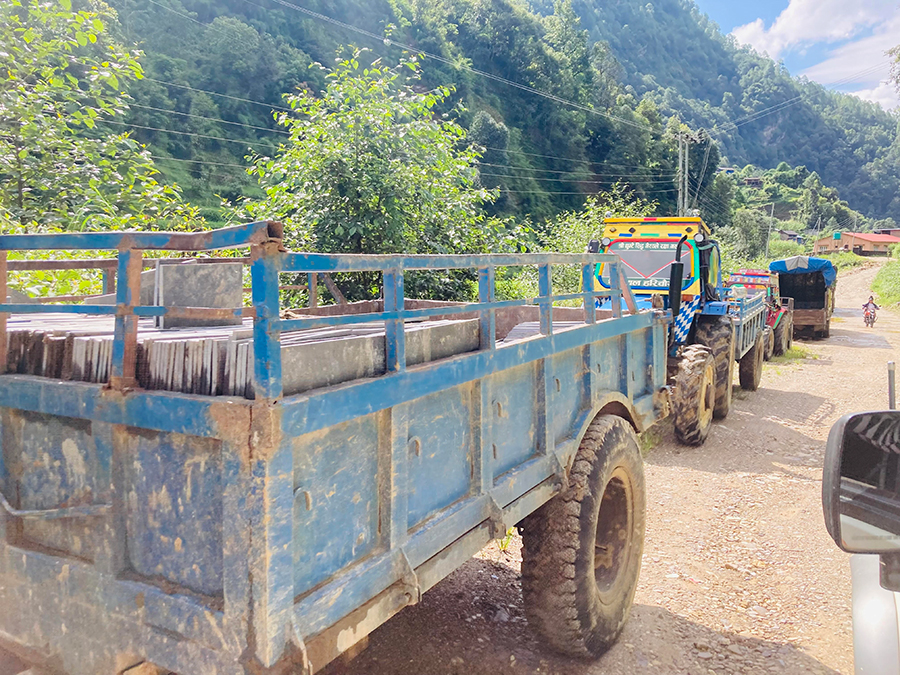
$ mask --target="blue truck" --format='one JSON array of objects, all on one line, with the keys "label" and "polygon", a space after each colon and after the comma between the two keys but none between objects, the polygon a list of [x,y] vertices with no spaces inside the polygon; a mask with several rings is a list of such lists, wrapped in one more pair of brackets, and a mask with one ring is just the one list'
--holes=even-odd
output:
[{"label": "blue truck", "polygon": [[600,271],[599,286],[609,289],[614,281],[630,285],[637,299],[637,307],[659,307],[669,310],[672,320],[669,333],[669,381],[673,388],[672,398],[674,430],[679,441],[687,445],[703,444],[710,431],[713,418],[723,419],[730,413],[735,362],[739,363],[739,381],[742,389],[756,391],[760,385],[765,349],[767,308],[763,297],[736,298],[723,284],[720,251],[710,229],[699,216],[687,217],[647,217],[605,218],[602,239],[591,242],[592,250],[617,254],[621,260],[614,273]]},{"label": "blue truck", "polygon": [[[261,222],[200,233],[88,233],[0,236],[0,297],[6,298],[8,273],[53,268],[51,260],[22,260],[22,252],[113,250],[118,258],[95,261],[115,283],[113,303],[2,304],[0,317],[0,644],[35,666],[72,675],[166,672],[194,675],[313,673],[347,651],[513,525],[519,526],[524,538],[523,591],[529,623],[555,649],[589,658],[605,652],[621,632],[633,599],[641,562],[645,505],[642,463],[636,434],[667,415],[667,312],[621,310],[628,286],[594,287],[595,266],[618,264],[616,255],[329,255],[285,251],[281,224]],[[195,254],[221,249],[245,250],[251,284],[250,301],[233,307],[157,305],[142,301],[141,272],[158,252]],[[285,309],[281,304],[283,279],[307,278],[355,271],[379,276],[384,296],[366,303]],[[466,270],[479,290],[477,303],[419,302],[404,295],[404,277],[442,270]],[[152,332],[154,317],[242,324],[203,330],[229,332],[212,351],[178,342],[184,328]],[[497,300],[495,272],[504,266],[534,266],[540,282],[539,298]],[[552,269],[562,265],[579,269],[582,292],[554,295]],[[85,337],[85,322],[106,322],[108,341]],[[610,309],[595,309],[597,297],[613,298]],[[66,259],[57,266],[78,270],[80,260]]]}]

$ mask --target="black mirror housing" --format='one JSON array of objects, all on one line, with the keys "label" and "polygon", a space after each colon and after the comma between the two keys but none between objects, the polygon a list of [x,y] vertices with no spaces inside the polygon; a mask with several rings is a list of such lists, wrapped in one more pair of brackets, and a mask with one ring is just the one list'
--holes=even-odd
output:
[{"label": "black mirror housing", "polygon": [[886,555],[900,553],[900,411],[889,410],[846,415],[836,422],[829,433],[823,470],[822,499],[827,530],[834,541],[843,550],[854,553],[868,553]]}]

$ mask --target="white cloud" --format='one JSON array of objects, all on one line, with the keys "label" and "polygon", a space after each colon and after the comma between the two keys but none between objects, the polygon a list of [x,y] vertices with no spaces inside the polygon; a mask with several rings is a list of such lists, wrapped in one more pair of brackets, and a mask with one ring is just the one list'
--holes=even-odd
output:
[{"label": "white cloud", "polygon": [[873,88],[849,92],[863,99],[877,103],[887,110],[891,110],[900,108],[900,95],[894,85],[889,82],[882,82]]},{"label": "white cloud", "polygon": [[887,109],[892,109],[900,105],[900,99],[894,86],[887,81],[890,70],[891,59],[884,53],[900,43],[900,8],[884,19],[871,35],[841,45],[829,52],[828,57],[819,63],[805,70],[801,74],[824,85],[842,85],[861,98],[877,102]]},{"label": "white cloud", "polygon": [[767,29],[762,19],[735,28],[732,33],[740,43],[752,45],[757,51],[766,53],[777,60],[783,51],[820,42],[831,43],[846,40],[898,13],[898,0],[790,0],[789,4]]}]

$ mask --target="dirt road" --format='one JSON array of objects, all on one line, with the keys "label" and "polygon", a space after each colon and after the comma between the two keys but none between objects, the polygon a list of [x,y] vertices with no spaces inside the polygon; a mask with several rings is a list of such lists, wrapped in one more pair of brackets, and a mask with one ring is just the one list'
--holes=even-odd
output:
[{"label": "dirt road", "polygon": [[329,675],[424,674],[498,675],[508,673],[553,673],[576,675],[659,673],[853,673],[848,556],[837,549],[825,532],[820,499],[824,443],[831,424],[845,412],[887,407],[886,363],[900,342],[900,318],[883,311],[874,330],[864,329],[860,313],[876,270],[869,267],[840,277],[836,311],[829,340],[799,343],[809,356],[798,361],[766,364],[761,390],[753,394],[736,393],[735,407],[726,421],[717,423],[703,448],[680,448],[664,427],[658,445],[647,454],[648,525],[644,559],[634,610],[619,643],[599,661],[589,663],[563,658],[541,647],[524,620],[519,582],[520,543],[516,537],[505,552],[491,546],[371,636],[369,648],[353,661],[328,668]]}]

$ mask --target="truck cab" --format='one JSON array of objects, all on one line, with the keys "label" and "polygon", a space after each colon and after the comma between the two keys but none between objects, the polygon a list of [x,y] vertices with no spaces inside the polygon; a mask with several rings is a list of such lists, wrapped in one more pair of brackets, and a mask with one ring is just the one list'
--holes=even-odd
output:
[{"label": "truck cab", "polygon": [[[717,243],[711,239],[711,229],[698,217],[668,218],[645,217],[641,218],[607,218],[604,222],[604,230],[600,245],[601,252],[618,254],[625,268],[625,276],[640,306],[648,307],[655,305],[670,308],[671,263],[677,258],[685,265],[681,285],[681,302],[686,303],[697,300],[704,314],[723,315],[728,312],[722,288],[721,255]],[[598,273],[598,281],[603,288],[610,288],[609,272],[601,268]]]},{"label": "truck cab", "polygon": [[761,297],[736,300],[727,297],[722,278],[721,253],[710,229],[700,217],[677,217],[605,218],[602,240],[592,241],[589,250],[618,255],[614,262],[596,266],[596,284],[606,291],[622,283],[630,288],[639,309],[652,307],[670,310],[668,363],[669,383],[673,389],[674,431],[679,441],[688,445],[700,445],[706,440],[713,418],[724,419],[731,408],[734,361],[740,362],[739,374],[742,388],[755,391],[760,383],[764,353],[765,303]]}]

